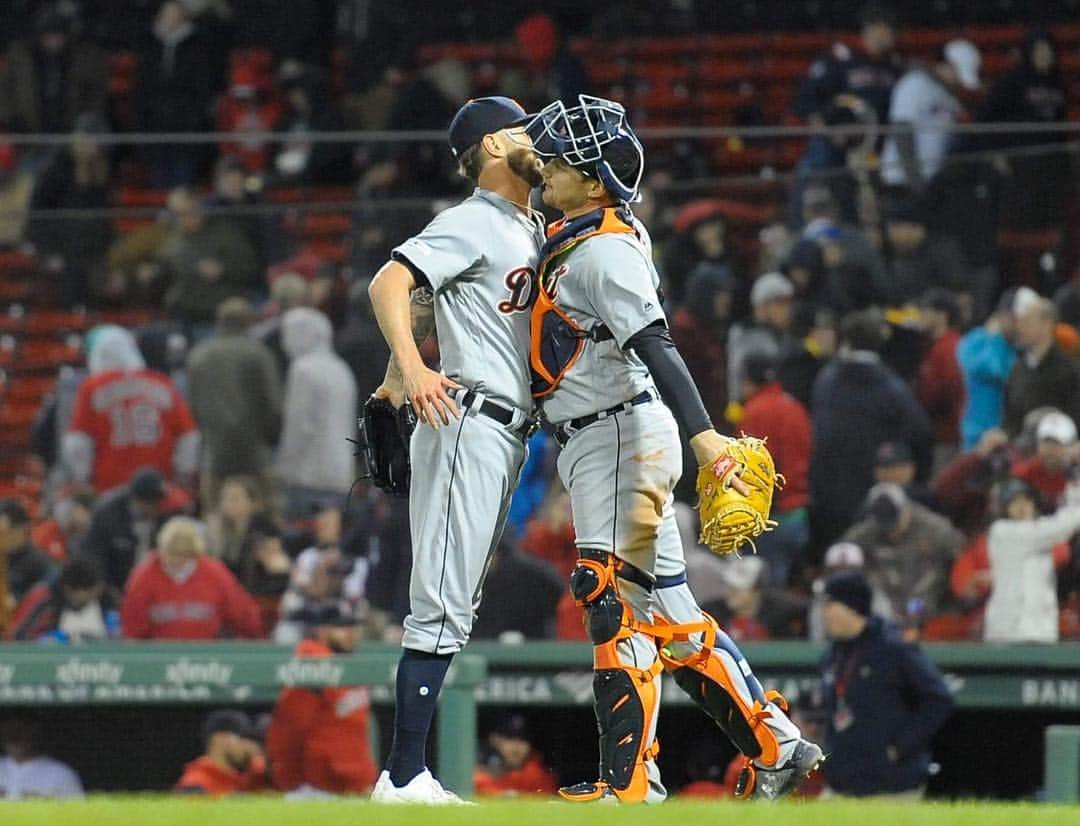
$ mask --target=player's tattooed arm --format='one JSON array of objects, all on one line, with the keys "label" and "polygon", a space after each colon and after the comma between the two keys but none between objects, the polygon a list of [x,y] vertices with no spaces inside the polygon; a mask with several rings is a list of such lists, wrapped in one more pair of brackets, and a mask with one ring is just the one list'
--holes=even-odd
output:
[{"label": "player's tattooed arm", "polygon": [[[413,339],[418,349],[422,346],[435,331],[434,302],[433,292],[429,288],[419,287],[410,294],[410,316]],[[399,388],[403,385],[403,377],[395,358],[391,355],[388,363],[383,385]]]}]

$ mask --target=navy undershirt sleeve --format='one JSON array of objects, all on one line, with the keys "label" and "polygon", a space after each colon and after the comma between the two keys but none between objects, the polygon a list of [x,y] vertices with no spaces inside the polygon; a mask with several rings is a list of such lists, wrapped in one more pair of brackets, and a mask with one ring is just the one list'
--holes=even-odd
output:
[{"label": "navy undershirt sleeve", "polygon": [[683,359],[679,353],[664,322],[658,320],[627,339],[624,349],[632,349],[648,368],[663,400],[668,406],[688,439],[714,427],[712,423],[696,386]]}]

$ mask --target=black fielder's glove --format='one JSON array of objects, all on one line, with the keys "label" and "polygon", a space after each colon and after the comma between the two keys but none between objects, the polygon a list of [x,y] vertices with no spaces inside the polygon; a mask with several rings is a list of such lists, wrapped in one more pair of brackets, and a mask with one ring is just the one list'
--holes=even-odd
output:
[{"label": "black fielder's glove", "polygon": [[376,486],[393,495],[407,495],[409,489],[410,469],[409,444],[416,421],[411,405],[407,403],[396,409],[389,400],[371,397],[365,402],[359,422],[360,440],[360,449],[365,458],[369,477]]}]

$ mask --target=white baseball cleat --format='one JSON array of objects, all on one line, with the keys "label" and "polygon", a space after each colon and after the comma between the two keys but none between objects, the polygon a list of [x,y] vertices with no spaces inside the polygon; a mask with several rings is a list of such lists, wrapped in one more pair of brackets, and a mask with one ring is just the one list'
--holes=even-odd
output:
[{"label": "white baseball cleat", "polygon": [[371,801],[375,803],[388,804],[456,805],[472,805],[452,792],[444,789],[426,768],[403,787],[396,787],[390,779],[389,772],[384,770],[380,775],[371,795]]}]

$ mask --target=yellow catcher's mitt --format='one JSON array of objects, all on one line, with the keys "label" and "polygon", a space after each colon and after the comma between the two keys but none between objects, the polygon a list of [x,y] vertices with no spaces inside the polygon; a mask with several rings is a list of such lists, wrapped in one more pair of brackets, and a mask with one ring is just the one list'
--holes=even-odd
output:
[{"label": "yellow catcher's mitt", "polygon": [[[744,435],[727,443],[723,452],[699,469],[697,480],[701,526],[700,542],[719,555],[735,553],[747,542],[755,552],[753,539],[776,526],[776,522],[769,519],[773,492],[783,487],[784,477],[776,472],[773,460],[763,439]],[[749,489],[748,495],[743,495],[730,485],[736,475]]]}]

